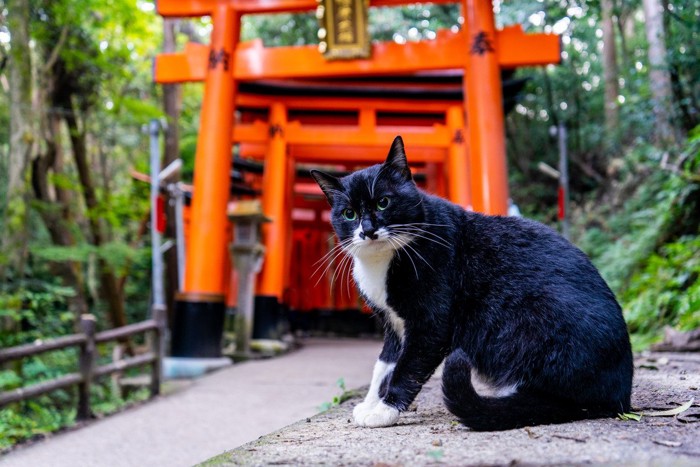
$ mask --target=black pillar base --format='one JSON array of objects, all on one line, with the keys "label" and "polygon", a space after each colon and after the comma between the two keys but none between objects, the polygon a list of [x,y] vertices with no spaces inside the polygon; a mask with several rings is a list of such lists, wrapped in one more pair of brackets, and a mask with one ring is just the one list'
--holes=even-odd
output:
[{"label": "black pillar base", "polygon": [[297,331],[322,335],[337,335],[351,337],[355,337],[365,335],[382,335],[382,326],[374,315],[367,314],[357,309],[316,309],[309,311],[290,311],[289,316],[292,333]]},{"label": "black pillar base", "polygon": [[223,333],[225,310],[224,296],[219,294],[207,294],[182,292],[176,295],[171,344],[171,356],[176,357],[201,358],[220,358]]},{"label": "black pillar base", "polygon": [[253,331],[252,339],[277,339],[281,338],[282,334],[281,330],[284,324],[285,319],[285,307],[278,300],[276,296],[269,296],[259,295],[255,297],[254,308]]}]

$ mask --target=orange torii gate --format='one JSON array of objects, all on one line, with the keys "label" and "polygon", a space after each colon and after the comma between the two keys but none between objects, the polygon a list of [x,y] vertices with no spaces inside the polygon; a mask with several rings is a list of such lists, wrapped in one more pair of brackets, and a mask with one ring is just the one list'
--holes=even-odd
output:
[{"label": "orange torii gate", "polygon": [[[223,316],[225,282],[227,208],[233,143],[241,143],[242,147],[262,147],[265,164],[262,186],[264,213],[274,221],[265,228],[266,262],[260,281],[259,294],[282,302],[290,256],[291,216],[294,158],[288,156],[293,145],[304,146],[309,160],[328,163],[339,162],[339,153],[327,151],[328,147],[350,146],[367,150],[379,148],[384,154],[395,134],[375,129],[376,113],[360,109],[360,131],[312,132],[289,122],[285,102],[270,102],[269,123],[263,126],[234,124],[234,110],[241,105],[255,105],[256,97],[237,93],[238,84],[267,80],[316,79],[408,75],[426,71],[459,70],[463,72],[464,106],[448,108],[446,128],[428,134],[405,138],[412,160],[415,154],[429,161],[432,148],[444,148],[448,152],[446,163],[450,173],[448,194],[453,201],[488,214],[506,214],[508,197],[502,101],[501,69],[556,63],[561,59],[558,36],[543,34],[524,34],[519,25],[496,31],[491,0],[461,0],[465,22],[459,32],[438,31],[434,40],[398,44],[390,42],[372,44],[370,58],[327,62],[315,46],[265,48],[259,43],[239,43],[240,19],[243,14],[314,10],[317,0],[158,0],[158,12],[165,17],[211,16],[213,27],[210,45],[188,44],[183,53],[158,55],[155,66],[155,80],[161,84],[204,80],[205,86],[195,164],[194,189],[186,262],[184,290],[179,293],[175,318],[191,322],[190,328],[206,337],[212,334],[205,323]],[[174,356],[219,356],[213,345],[192,350],[173,351]],[[370,0],[371,6],[401,5],[411,2],[404,0]],[[454,130],[467,127],[468,152],[464,141],[454,138]],[[379,162],[381,156],[373,155],[366,162]],[[325,154],[313,148],[326,148]]]}]

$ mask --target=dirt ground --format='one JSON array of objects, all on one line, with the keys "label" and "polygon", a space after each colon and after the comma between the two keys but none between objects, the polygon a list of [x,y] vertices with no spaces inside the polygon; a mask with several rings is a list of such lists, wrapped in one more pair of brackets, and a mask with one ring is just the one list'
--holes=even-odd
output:
[{"label": "dirt ground", "polygon": [[202,465],[366,465],[379,467],[409,465],[543,465],[601,464],[659,466],[700,466],[700,353],[648,353],[637,357],[632,406],[641,413],[676,408],[694,398],[695,402],[690,409],[676,416],[655,417],[643,415],[640,421],[613,419],[590,420],[559,425],[539,426],[501,432],[474,432],[457,423],[441,402],[440,381],[435,377],[424,387],[411,411],[402,414],[397,426],[378,429],[358,428],[351,422],[352,407],[360,400],[358,396],[326,412],[294,424],[209,460]]}]

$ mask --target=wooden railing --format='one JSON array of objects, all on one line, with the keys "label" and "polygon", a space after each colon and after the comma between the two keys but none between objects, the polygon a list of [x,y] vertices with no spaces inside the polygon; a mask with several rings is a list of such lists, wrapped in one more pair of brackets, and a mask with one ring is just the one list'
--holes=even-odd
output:
[{"label": "wooden railing", "polygon": [[[80,351],[78,372],[65,375],[57,378],[21,388],[0,392],[0,408],[9,404],[29,399],[62,388],[78,385],[78,400],[77,419],[82,420],[90,418],[90,386],[96,378],[138,366],[151,365],[151,374],[150,393],[151,397],[159,394],[162,376],[163,342],[165,327],[165,308],[154,306],[152,318],[145,321],[97,333],[95,316],[87,314],[81,316],[80,327],[81,333],[0,350],[0,365],[6,362],[66,348],[80,346]],[[143,332],[153,332],[151,350],[144,354],[119,360],[107,365],[97,366],[97,344],[123,339]]]}]

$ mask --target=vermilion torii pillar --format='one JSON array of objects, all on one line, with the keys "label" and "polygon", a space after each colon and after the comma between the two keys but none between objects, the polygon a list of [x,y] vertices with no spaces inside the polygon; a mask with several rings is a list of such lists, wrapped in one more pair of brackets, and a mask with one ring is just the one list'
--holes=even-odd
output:
[{"label": "vermilion torii pillar", "polygon": [[491,0],[462,0],[465,33],[467,41],[467,58],[463,83],[469,142],[469,155],[471,162],[472,201],[474,210],[491,214],[506,215],[508,208],[508,190],[501,74],[497,53],[496,33],[493,10]]},{"label": "vermilion torii pillar", "polygon": [[173,325],[172,352],[173,357],[199,357],[204,358],[219,357],[225,311],[224,294],[224,265],[227,254],[227,204],[229,200],[233,121],[236,86],[232,76],[236,46],[239,38],[240,17],[228,3],[220,2],[213,6],[211,15],[213,26],[206,73],[204,97],[201,112],[194,171],[194,184],[190,223],[197,228],[191,228],[187,246],[184,290],[177,294]]}]

